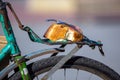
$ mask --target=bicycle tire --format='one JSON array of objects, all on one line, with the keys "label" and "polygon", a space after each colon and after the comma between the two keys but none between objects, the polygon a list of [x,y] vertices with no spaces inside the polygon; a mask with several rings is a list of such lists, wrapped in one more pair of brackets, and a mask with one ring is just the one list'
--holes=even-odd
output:
[{"label": "bicycle tire", "polygon": [[[70,60],[66,62],[62,68],[73,68],[82,70],[87,71],[91,73],[96,74],[98,76],[103,78],[103,80],[120,80],[120,75],[110,68],[102,63],[101,63],[97,61],[86,57],[80,56],[73,56]],[[65,56],[53,56],[55,57],[51,57],[37,61],[32,63],[27,66],[30,73],[30,75],[32,78],[32,80],[35,76],[36,75],[41,74],[48,71],[57,63],[59,62],[57,61],[59,61]],[[20,80],[22,79],[20,73],[21,72],[18,72],[16,73],[9,78],[9,80]]]}]

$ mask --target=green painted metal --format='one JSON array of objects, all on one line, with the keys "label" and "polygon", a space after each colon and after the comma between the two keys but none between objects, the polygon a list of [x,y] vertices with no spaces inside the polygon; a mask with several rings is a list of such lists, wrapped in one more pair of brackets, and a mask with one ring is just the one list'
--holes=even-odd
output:
[{"label": "green painted metal", "polygon": [[69,44],[73,42],[66,41],[68,40],[54,42],[54,41],[47,39],[41,39],[30,27],[26,26],[25,28],[24,26],[24,30],[28,32],[29,37],[31,41],[40,43],[44,44],[53,45],[58,45],[56,44],[60,45],[65,44]]},{"label": "green painted metal", "polygon": [[5,57],[7,55],[10,53],[10,46],[11,48],[10,44],[7,44],[0,52],[0,61],[2,61]]},{"label": "green painted metal", "polygon": [[18,45],[17,45],[13,30],[12,31],[12,27],[7,14],[6,5],[4,5],[3,9],[0,9],[0,20],[4,34],[8,43],[7,42],[7,46],[0,51],[0,62],[3,58],[4,60],[4,57],[8,54],[12,55],[16,55],[20,53],[20,51]]},{"label": "green painted metal", "polygon": [[23,56],[18,56],[14,58],[16,59],[15,60],[19,68],[20,72],[22,76],[22,79],[25,80],[31,80],[31,79],[28,72],[27,66],[25,62],[19,62],[19,61],[22,57]]},{"label": "green painted metal", "polygon": [[20,54],[20,50],[17,44],[14,34],[14,32],[13,32],[11,24],[7,14],[6,5],[4,2],[2,4],[1,2],[0,9],[0,22],[2,26],[3,31],[7,41],[7,45],[0,51],[0,61],[2,61],[5,57],[5,56],[9,54],[15,57],[15,60],[20,70],[23,80],[31,80],[29,76],[29,72],[28,74],[26,63],[24,61],[20,63],[19,62],[19,58],[20,60],[21,56],[17,56]]},{"label": "green painted metal", "polygon": [[29,37],[31,41],[41,43],[47,43],[47,42],[51,43],[53,42],[49,40],[45,41],[45,40],[40,38],[30,27],[26,26],[25,28],[24,26],[24,30],[28,32]]}]

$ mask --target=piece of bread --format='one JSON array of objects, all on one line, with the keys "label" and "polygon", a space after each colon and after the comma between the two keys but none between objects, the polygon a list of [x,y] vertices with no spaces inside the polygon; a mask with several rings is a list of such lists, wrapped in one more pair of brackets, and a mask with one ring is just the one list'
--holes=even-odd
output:
[{"label": "piece of bread", "polygon": [[60,24],[54,23],[56,24],[53,24],[49,27],[44,36],[46,38],[51,40],[55,42],[58,41],[67,40],[75,42],[77,42],[81,40],[82,40],[83,36],[82,33],[79,32],[73,28],[68,25],[64,24]]}]

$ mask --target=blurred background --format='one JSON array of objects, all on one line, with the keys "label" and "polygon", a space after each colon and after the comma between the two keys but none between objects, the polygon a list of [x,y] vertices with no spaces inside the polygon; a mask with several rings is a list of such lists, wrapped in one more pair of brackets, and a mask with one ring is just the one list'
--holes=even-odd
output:
[{"label": "blurred background", "polygon": [[[104,45],[103,47],[105,54],[105,56],[102,56],[96,47],[95,51],[91,49],[87,46],[83,47],[76,55],[80,55],[95,59],[109,66],[113,69],[120,74],[120,49],[120,24],[120,0],[9,0],[10,3],[12,4],[18,16],[24,25],[30,26],[40,37],[44,38],[43,36],[48,27],[50,26],[51,22],[46,22],[46,19],[53,19],[61,20],[66,22],[80,27],[85,35],[89,38],[93,40],[100,40],[102,41]],[[18,43],[23,55],[27,53],[41,49],[53,47],[57,47],[55,46],[49,46],[41,44],[31,42],[28,37],[27,33],[19,29],[15,20],[10,12],[11,11],[8,11],[11,22],[12,23],[14,32]],[[72,49],[74,45],[70,45],[70,46],[66,47],[66,49],[70,49],[71,48]],[[0,26],[0,34],[3,35],[2,29]],[[62,55],[66,53],[61,53]],[[8,0],[4,0],[4,1],[8,1]],[[68,52],[67,50],[65,51]]]}]

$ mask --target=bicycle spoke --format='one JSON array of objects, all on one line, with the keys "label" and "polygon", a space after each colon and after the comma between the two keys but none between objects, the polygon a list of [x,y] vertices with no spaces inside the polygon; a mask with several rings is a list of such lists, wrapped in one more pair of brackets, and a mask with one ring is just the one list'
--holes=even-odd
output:
[{"label": "bicycle spoke", "polygon": [[51,75],[50,80],[53,80]]},{"label": "bicycle spoke", "polygon": [[77,69],[77,71],[76,80],[78,80],[79,69]]},{"label": "bicycle spoke", "polygon": [[66,80],[66,69],[64,69],[64,80]]}]

